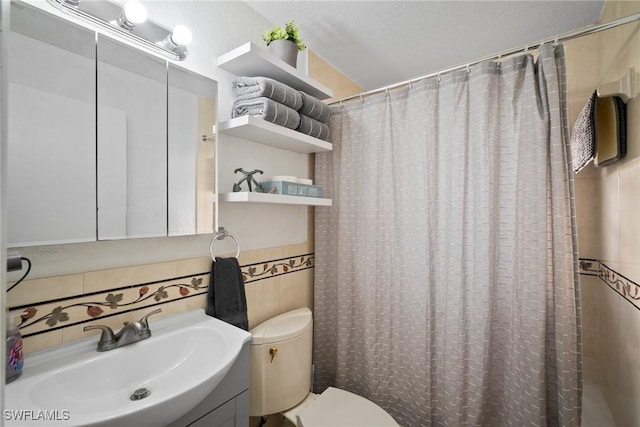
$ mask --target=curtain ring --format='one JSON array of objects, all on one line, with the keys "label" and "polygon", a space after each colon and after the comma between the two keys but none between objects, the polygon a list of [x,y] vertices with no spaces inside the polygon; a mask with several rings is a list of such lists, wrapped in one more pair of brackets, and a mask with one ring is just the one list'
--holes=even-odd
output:
[{"label": "curtain ring", "polygon": [[436,77],[437,78],[437,82],[440,83],[441,81],[441,76],[439,72]]},{"label": "curtain ring", "polygon": [[466,70],[467,74],[470,74],[470,64],[467,64],[466,66]]},{"label": "curtain ring", "polygon": [[364,104],[364,98],[362,94],[359,95],[361,103],[362,104]]},{"label": "curtain ring", "polygon": [[385,88],[385,91],[386,95],[384,96],[389,97],[390,95],[390,93],[389,88]]}]

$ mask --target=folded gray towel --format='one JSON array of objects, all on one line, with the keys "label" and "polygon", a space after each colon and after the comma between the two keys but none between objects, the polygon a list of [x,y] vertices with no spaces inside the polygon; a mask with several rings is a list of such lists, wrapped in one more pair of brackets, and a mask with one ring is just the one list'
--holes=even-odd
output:
[{"label": "folded gray towel", "polygon": [[265,97],[285,105],[297,111],[302,105],[302,97],[300,92],[284,84],[269,78],[263,77],[237,77],[233,83],[233,90],[236,96],[236,100],[242,100],[253,99],[261,97]]},{"label": "folded gray towel", "polygon": [[256,116],[268,121],[288,128],[295,129],[300,125],[300,116],[295,110],[284,105],[267,98],[261,98],[249,99],[245,100],[235,101],[232,110],[232,118],[234,118],[246,115]]},{"label": "folded gray towel", "polygon": [[302,106],[299,111],[300,114],[304,115],[323,123],[327,122],[330,116],[331,112],[329,106],[318,99],[314,97],[303,92],[300,92],[302,97]]},{"label": "folded gray towel", "polygon": [[325,124],[304,115],[300,115],[300,125],[296,130],[307,135],[327,141],[329,137],[329,127]]},{"label": "folded gray towel", "polygon": [[596,151],[595,116],[595,112],[597,92],[594,91],[579,115],[575,123],[571,137],[572,164],[575,173],[579,172],[585,166],[595,157]]}]

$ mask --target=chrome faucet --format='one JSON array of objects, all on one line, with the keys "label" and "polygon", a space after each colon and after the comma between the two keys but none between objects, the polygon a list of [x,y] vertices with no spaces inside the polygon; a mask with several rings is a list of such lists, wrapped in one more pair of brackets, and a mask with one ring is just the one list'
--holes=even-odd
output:
[{"label": "chrome faucet", "polygon": [[97,351],[101,352],[110,350],[140,341],[151,337],[151,332],[148,323],[148,317],[154,314],[160,313],[163,309],[157,309],[143,316],[140,321],[129,322],[125,322],[123,327],[116,335],[110,327],[102,325],[90,325],[83,328],[84,331],[97,330],[103,331],[97,345]]}]

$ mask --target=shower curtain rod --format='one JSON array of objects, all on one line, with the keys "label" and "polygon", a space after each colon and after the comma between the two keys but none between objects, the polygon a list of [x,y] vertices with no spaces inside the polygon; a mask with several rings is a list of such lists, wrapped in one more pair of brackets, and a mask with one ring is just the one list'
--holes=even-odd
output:
[{"label": "shower curtain rod", "polygon": [[508,56],[533,50],[546,43],[552,42],[557,43],[566,41],[595,33],[637,21],[640,21],[640,12],[629,16],[613,20],[600,24],[596,24],[552,37],[545,38],[540,41],[517,48],[507,50],[494,54],[486,56],[449,68],[418,77],[360,93],[355,95],[351,95],[331,102],[327,105],[333,105],[356,99],[362,99],[365,97],[400,88],[417,82],[426,79],[438,76],[438,75],[465,68],[488,60],[497,59]]}]

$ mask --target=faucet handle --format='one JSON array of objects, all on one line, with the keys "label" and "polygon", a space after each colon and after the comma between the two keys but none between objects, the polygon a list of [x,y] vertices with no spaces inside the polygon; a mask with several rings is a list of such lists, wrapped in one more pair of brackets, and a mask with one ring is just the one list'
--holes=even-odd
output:
[{"label": "faucet handle", "polygon": [[149,328],[148,322],[148,318],[152,315],[157,314],[162,312],[162,311],[161,307],[157,309],[152,311],[146,314],[141,318],[140,323],[141,323],[143,327],[143,331],[141,332],[146,335],[147,335],[147,337],[151,335],[151,332]]},{"label": "faucet handle", "polygon": [[96,330],[100,330],[102,331],[97,347],[97,351],[106,351],[116,347],[116,339],[113,331],[110,327],[102,325],[90,325],[83,328],[84,331]]}]

